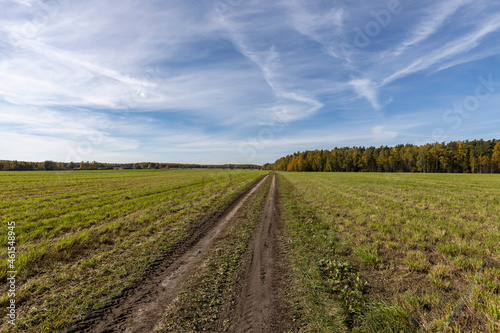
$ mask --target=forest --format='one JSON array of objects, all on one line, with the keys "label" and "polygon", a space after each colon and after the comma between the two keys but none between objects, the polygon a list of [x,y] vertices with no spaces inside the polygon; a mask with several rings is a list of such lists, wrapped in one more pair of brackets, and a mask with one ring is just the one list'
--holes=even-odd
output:
[{"label": "forest", "polygon": [[453,141],[446,143],[431,143],[423,145],[402,144],[392,147],[384,146],[378,147],[351,147],[335,148],[331,150],[319,150],[299,152],[280,158],[273,163],[264,165],[263,169],[269,170],[290,171],[363,172],[411,172],[440,173],[500,173],[500,141],[495,139],[489,140]]},{"label": "forest", "polygon": [[49,160],[42,162],[32,162],[12,160],[0,160],[0,171],[40,171],[44,170],[48,171],[53,170],[100,170],[123,169],[260,169],[262,166],[251,164],[229,164],[217,165],[195,164],[171,163],[139,162],[141,163],[101,163],[96,161],[88,162],[83,161],[78,163],[70,162],[57,162]]}]

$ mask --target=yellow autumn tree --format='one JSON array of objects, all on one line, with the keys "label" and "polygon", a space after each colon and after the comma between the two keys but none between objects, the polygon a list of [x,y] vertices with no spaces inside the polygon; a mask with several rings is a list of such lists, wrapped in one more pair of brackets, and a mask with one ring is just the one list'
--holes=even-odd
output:
[{"label": "yellow autumn tree", "polygon": [[493,151],[492,158],[491,157],[492,162],[497,169],[498,170],[500,170],[500,141],[498,141],[494,147]]}]

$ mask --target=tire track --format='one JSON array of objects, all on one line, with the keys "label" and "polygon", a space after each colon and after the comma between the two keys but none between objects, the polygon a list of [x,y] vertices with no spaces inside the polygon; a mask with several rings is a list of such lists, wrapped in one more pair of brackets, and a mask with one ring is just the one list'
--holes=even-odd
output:
[{"label": "tire track", "polygon": [[[154,332],[156,326],[161,320],[166,309],[182,288],[183,284],[188,278],[205,252],[226,228],[239,210],[265,181],[269,175],[266,175],[240,196],[233,201],[223,213],[213,217],[208,221],[170,257],[147,273],[134,287],[124,292],[122,296],[77,325],[71,332]],[[273,185],[275,181],[273,177]]]},{"label": "tire track", "polygon": [[246,276],[242,284],[242,290],[233,316],[231,328],[231,332],[275,332],[280,330],[278,320],[280,308],[278,291],[280,290],[281,276],[278,264],[279,254],[278,227],[279,219],[277,184],[276,175],[272,174],[272,181],[261,223],[258,227],[252,243],[249,249],[249,258],[246,269]]}]

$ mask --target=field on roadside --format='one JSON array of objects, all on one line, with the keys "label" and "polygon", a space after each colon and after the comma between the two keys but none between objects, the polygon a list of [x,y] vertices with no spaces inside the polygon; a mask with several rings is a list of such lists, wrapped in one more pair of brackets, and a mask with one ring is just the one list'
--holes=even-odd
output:
[{"label": "field on roadside", "polygon": [[495,175],[346,173],[280,173],[283,208],[282,216],[289,238],[289,249],[294,279],[288,291],[294,298],[294,317],[301,331],[322,332],[415,332],[458,331],[500,332],[500,177]]},{"label": "field on roadside", "polygon": [[[118,294],[127,287],[150,266],[163,258],[165,253],[188,236],[189,232],[201,222],[202,218],[217,211],[264,173],[259,171],[191,170],[112,170],[106,171],[50,172],[4,172],[0,174],[0,216],[4,227],[10,221],[16,222],[16,260],[17,280],[16,301],[19,322],[13,331],[62,331],[67,325],[103,305],[106,300]],[[5,281],[7,269],[7,227],[0,236],[0,279]],[[8,301],[6,284],[2,284],[0,303],[0,317],[5,318],[5,309]],[[5,319],[0,330],[8,329]]]},{"label": "field on roadside", "polygon": [[[264,299],[274,311],[272,333],[285,329],[295,332],[499,332],[500,326],[500,177],[496,175],[365,173],[312,173],[280,172],[276,184],[269,178],[250,195],[209,247],[202,251],[200,259],[185,275],[187,281],[165,312],[158,315],[160,332],[175,332],[195,330],[230,331],[245,321],[238,308],[258,317],[260,309],[245,308],[246,300],[261,292],[257,286],[246,292],[259,247],[263,254],[274,246],[281,253],[266,266],[257,266],[260,278],[279,281]],[[67,172],[0,172],[0,212],[4,232],[0,234],[0,279],[6,281],[8,268],[7,247],[7,222],[16,222],[16,299],[18,319],[16,327],[8,327],[5,319],[1,322],[0,330],[12,332],[50,332],[63,331],[133,285],[153,266],[163,272],[163,267],[154,265],[171,255],[171,250],[182,244],[194,252],[197,247],[189,244],[195,229],[208,239],[213,236],[201,224],[209,218],[215,229],[240,195],[266,171],[221,170],[110,170]],[[1,284],[0,315],[6,319],[7,284]],[[272,229],[275,236],[266,239]]]}]

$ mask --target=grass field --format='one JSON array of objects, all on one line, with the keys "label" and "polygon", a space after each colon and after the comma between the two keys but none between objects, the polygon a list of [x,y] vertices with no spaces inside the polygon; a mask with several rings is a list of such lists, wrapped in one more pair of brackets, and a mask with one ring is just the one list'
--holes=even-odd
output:
[{"label": "grass field", "polygon": [[[284,219],[288,232],[295,280],[289,291],[294,295],[296,320],[301,331],[320,332],[421,332],[455,331],[500,332],[500,177],[495,175],[343,173],[281,173],[280,178],[284,204]],[[468,296],[466,302],[459,308],[464,296]],[[456,316],[451,316],[458,309]]]},{"label": "grass field", "polygon": [[[280,195],[273,206],[278,208],[279,234],[279,264],[282,283],[279,288],[282,325],[295,332],[500,332],[500,177],[495,175],[366,173],[281,173],[278,177],[277,190]],[[266,172],[232,170],[111,170],[105,171],[51,172],[0,172],[0,209],[3,228],[0,237],[0,278],[5,281],[7,269],[8,221],[16,221],[16,282],[17,326],[8,327],[5,319],[0,329],[13,332],[54,332],[63,331],[133,284],[150,267],[165,258],[171,249],[185,242],[204,219],[218,212]],[[270,187],[270,177],[251,197],[189,275],[186,284],[160,319],[160,331],[173,332],[231,329],[232,322],[238,321],[233,308],[239,304],[252,258],[249,250],[260,235],[257,231],[267,215],[264,209]],[[5,318],[8,301],[7,285],[1,284],[0,315]]]},{"label": "grass field", "polygon": [[[13,220],[16,224],[16,257],[17,283],[16,298],[18,319],[17,326],[9,330],[14,331],[51,332],[64,330],[67,325],[81,318],[127,287],[152,264],[163,258],[163,254],[187,237],[189,231],[201,222],[202,218],[216,211],[264,173],[259,171],[191,170],[131,170],[111,171],[49,172],[4,172],[0,174],[0,214],[4,231],[0,236],[0,279],[5,282],[7,269],[7,223]],[[1,284],[0,315],[5,319],[5,309],[8,301],[6,284]],[[1,330],[7,329],[6,321],[2,321]]]}]

